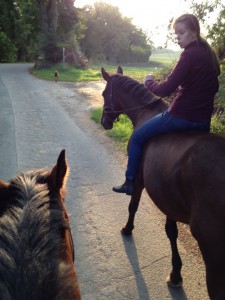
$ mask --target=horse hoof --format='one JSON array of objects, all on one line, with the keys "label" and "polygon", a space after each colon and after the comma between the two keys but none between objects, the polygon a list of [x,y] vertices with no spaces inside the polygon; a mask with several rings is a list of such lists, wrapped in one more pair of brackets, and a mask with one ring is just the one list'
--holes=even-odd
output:
[{"label": "horse hoof", "polygon": [[121,231],[122,235],[128,236],[132,235],[132,230],[134,229],[129,229],[125,226],[123,227],[122,227]]},{"label": "horse hoof", "polygon": [[181,279],[178,283],[177,281],[176,283],[171,281],[171,277],[169,275],[166,280],[168,286],[174,288],[178,288],[182,287],[183,282]]}]

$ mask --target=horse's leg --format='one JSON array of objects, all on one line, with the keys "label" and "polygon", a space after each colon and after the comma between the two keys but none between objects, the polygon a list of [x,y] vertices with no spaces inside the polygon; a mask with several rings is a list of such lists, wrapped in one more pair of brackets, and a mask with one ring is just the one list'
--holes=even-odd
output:
[{"label": "horse's leg", "polygon": [[178,251],[177,244],[178,232],[177,225],[175,221],[170,219],[167,217],[165,226],[166,234],[170,241],[172,253],[172,270],[169,277],[167,278],[167,282],[169,286],[174,287],[180,287],[182,284],[182,278],[181,274],[182,262]]},{"label": "horse's leg", "polygon": [[128,220],[125,226],[122,228],[121,233],[124,235],[131,235],[134,228],[134,221],[135,215],[137,211],[139,204],[141,196],[143,189],[143,185],[140,184],[140,182],[136,181],[135,185],[135,189],[134,193],[131,198],[128,209],[129,215]]},{"label": "horse's leg", "polygon": [[215,300],[225,300],[225,235],[224,228],[220,227],[217,227],[217,230],[205,229],[202,231],[202,235],[198,237],[197,241],[203,257],[205,263],[206,269],[206,281],[208,292],[210,299]]},{"label": "horse's leg", "polygon": [[216,262],[211,261],[210,264],[206,261],[206,280],[208,292],[210,299],[215,300],[224,300],[225,298],[225,263],[223,258],[223,262],[220,260],[218,258]]}]

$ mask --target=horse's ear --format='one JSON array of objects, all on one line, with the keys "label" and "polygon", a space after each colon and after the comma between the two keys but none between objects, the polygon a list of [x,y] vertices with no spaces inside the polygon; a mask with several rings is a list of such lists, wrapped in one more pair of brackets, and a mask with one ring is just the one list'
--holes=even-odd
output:
[{"label": "horse's ear", "polygon": [[122,75],[123,75],[123,70],[121,66],[118,66],[117,73],[117,74]]},{"label": "horse's ear", "polygon": [[51,171],[50,176],[50,180],[53,184],[55,188],[59,190],[65,186],[67,180],[69,169],[66,158],[65,154],[65,150],[62,150],[58,158],[57,163],[53,168]]},{"label": "horse's ear", "polygon": [[8,188],[9,184],[5,182],[2,180],[0,180],[0,193],[4,190]]},{"label": "horse's ear", "polygon": [[7,188],[9,185],[9,184],[2,180],[0,180],[0,190]]},{"label": "horse's ear", "polygon": [[5,199],[7,199],[6,192],[7,194],[7,188],[9,187],[9,183],[3,182],[5,181],[0,180],[0,200]]},{"label": "horse's ear", "polygon": [[101,70],[102,76],[104,80],[108,81],[110,77],[110,75],[106,72],[104,68],[102,66]]}]

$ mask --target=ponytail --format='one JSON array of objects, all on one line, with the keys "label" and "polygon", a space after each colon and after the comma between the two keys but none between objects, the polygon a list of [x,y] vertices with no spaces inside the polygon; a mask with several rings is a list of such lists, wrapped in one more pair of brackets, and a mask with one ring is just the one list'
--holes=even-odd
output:
[{"label": "ponytail", "polygon": [[200,36],[199,39],[199,44],[206,48],[208,51],[210,55],[212,62],[213,68],[217,76],[219,76],[221,71],[220,70],[220,66],[218,58],[215,51],[214,50],[207,41],[206,39]]}]

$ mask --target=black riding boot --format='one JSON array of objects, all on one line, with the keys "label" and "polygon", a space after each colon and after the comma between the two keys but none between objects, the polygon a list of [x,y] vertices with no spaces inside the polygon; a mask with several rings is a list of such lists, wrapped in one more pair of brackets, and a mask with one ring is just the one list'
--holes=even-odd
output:
[{"label": "black riding boot", "polygon": [[128,195],[133,195],[134,191],[134,180],[132,180],[126,179],[126,180],[123,184],[119,186],[113,187],[113,191],[119,193],[126,193]]}]

